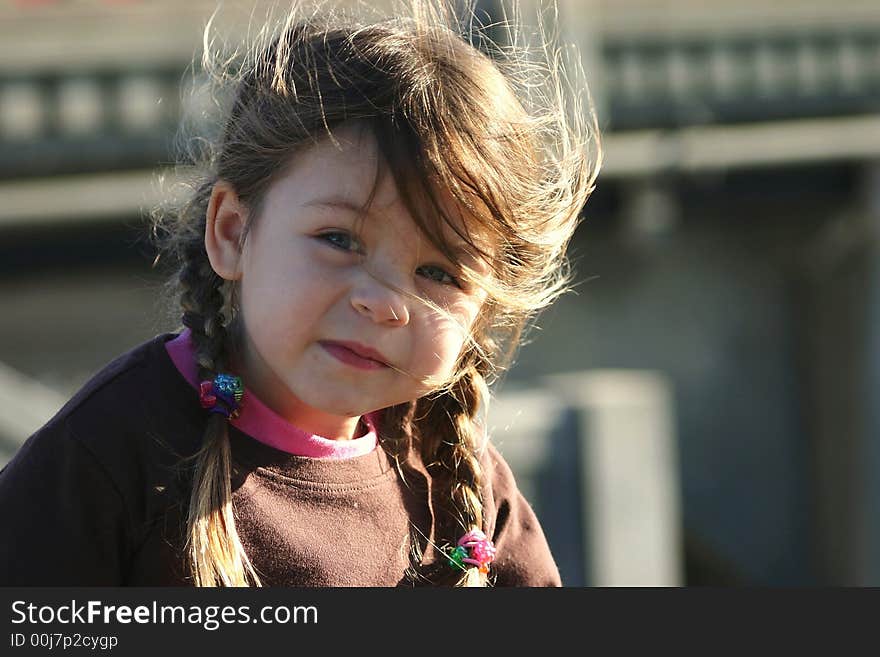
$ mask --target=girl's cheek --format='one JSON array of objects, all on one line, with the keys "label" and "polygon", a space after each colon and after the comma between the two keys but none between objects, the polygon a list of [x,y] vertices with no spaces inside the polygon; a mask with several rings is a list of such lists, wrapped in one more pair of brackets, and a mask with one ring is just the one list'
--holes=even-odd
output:
[{"label": "girl's cheek", "polygon": [[448,334],[455,329],[455,322],[448,316],[434,309],[419,304],[415,313],[411,313],[411,317],[414,314],[418,317],[420,329],[425,335],[430,337],[433,342],[445,341]]},{"label": "girl's cheek", "polygon": [[449,307],[446,314],[434,313],[432,330],[446,342],[461,345],[469,338],[476,312],[469,307],[462,304]]},{"label": "girl's cheek", "polygon": [[458,360],[465,343],[467,337],[459,326],[447,320],[440,325],[434,334],[435,338],[433,344],[434,352],[441,356],[442,364],[443,369],[450,370]]}]

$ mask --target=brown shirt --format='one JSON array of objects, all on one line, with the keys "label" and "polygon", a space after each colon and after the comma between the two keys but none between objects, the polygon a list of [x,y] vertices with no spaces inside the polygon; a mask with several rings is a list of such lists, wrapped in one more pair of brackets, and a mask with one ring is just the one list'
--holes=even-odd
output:
[{"label": "brown shirt", "polygon": [[[173,365],[163,345],[175,334],[163,334],[123,355],[94,376],[45,426],[28,439],[0,474],[0,585],[188,586],[182,550],[190,474],[178,457],[192,455],[200,446],[206,414],[199,404],[197,394]],[[230,425],[230,441],[233,458],[233,505],[237,530],[249,557],[266,586],[380,586],[413,585],[406,575],[412,541],[418,541],[429,569],[449,567],[432,543],[450,540],[443,531],[438,534],[431,502],[431,477],[418,459],[411,455],[401,476],[381,446],[369,454],[339,461],[295,456],[266,445]],[[491,443],[484,456],[484,529],[499,551],[490,572],[496,586],[560,586],[560,575],[535,514],[517,489],[511,470]]]}]

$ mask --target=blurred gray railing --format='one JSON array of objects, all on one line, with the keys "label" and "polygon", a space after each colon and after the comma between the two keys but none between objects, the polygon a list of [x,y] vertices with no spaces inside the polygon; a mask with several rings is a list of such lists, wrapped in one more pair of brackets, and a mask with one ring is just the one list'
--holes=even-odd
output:
[{"label": "blurred gray railing", "polygon": [[18,178],[33,175],[50,175],[142,167],[168,160],[175,130],[182,112],[180,87],[183,80],[183,65],[176,67],[165,65],[157,67],[110,69],[87,71],[55,71],[24,73],[0,73],[0,178]]},{"label": "blurred gray railing", "polygon": [[[606,36],[599,50],[598,96],[602,99],[602,118],[610,117],[612,131],[760,121],[880,112],[880,29],[851,26],[846,29],[799,31],[747,35],[727,34],[666,38]],[[108,62],[94,70],[0,71],[0,178],[137,168],[169,161],[173,154],[172,140],[182,114],[189,111],[198,116],[198,103],[209,101],[197,93],[191,96],[180,91],[182,83],[193,83],[184,70],[189,61],[175,66],[166,62],[133,66],[130,62],[115,68]]]},{"label": "blurred gray railing", "polygon": [[732,34],[661,38],[609,38],[604,41],[602,52],[605,107],[616,130],[646,127],[668,127],[878,112],[880,106],[880,29],[853,26],[845,29],[775,31],[771,33]]}]

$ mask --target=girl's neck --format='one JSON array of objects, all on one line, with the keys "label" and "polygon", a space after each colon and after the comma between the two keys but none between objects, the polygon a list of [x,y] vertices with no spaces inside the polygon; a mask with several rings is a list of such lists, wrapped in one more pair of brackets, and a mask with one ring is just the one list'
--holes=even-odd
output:
[{"label": "girl's neck", "polygon": [[275,406],[257,391],[253,391],[266,405],[291,424],[308,433],[329,439],[345,441],[359,438],[367,432],[360,417],[338,417],[325,414],[296,403],[292,404]]}]

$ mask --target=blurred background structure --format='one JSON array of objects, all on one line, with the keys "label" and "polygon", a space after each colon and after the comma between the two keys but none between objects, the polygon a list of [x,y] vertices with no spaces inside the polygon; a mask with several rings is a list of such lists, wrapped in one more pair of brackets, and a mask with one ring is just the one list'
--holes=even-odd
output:
[{"label": "blurred background structure", "polygon": [[[579,43],[604,137],[606,164],[570,249],[578,274],[576,289],[544,316],[505,382],[492,412],[493,436],[542,520],[567,585],[879,585],[880,570],[880,404],[871,392],[880,380],[880,8],[876,0],[816,1],[558,0],[563,35]],[[199,117],[205,98],[190,90],[188,68],[198,57],[202,28],[216,5],[202,0],[19,0],[0,6],[0,464],[88,378],[117,354],[176,325],[160,313],[159,286],[142,216],[160,199],[156,181],[173,161],[175,131],[182,116]],[[497,0],[477,3],[488,16],[500,16]],[[241,11],[241,30],[254,3],[239,3]]]}]

